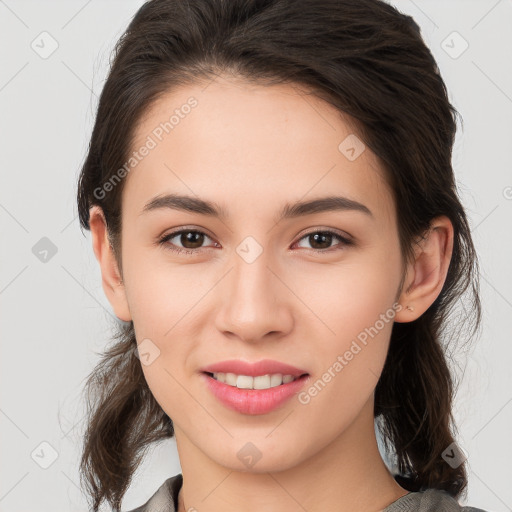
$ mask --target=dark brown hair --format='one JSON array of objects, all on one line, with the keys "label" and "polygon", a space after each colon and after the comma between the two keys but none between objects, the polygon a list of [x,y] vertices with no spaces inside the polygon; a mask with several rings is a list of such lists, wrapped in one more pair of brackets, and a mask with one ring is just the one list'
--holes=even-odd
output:
[{"label": "dark brown hair", "polygon": [[[465,463],[453,469],[440,455],[455,439],[452,405],[456,382],[447,364],[447,345],[474,335],[480,323],[481,309],[478,291],[478,262],[465,212],[459,200],[450,157],[456,130],[456,114],[435,61],[413,20],[381,0],[153,0],[143,4],[116,45],[114,58],[100,98],[90,144],[79,178],[77,198],[81,227],[89,230],[89,208],[97,204],[103,209],[112,245],[121,271],[121,196],[124,180],[105,194],[104,186],[124,163],[131,150],[137,125],[157,98],[179,86],[209,81],[221,73],[263,85],[285,83],[298,85],[330,103],[356,123],[358,135],[379,158],[394,196],[403,262],[411,261],[415,241],[426,233],[434,216],[447,215],[454,226],[454,247],[446,280],[439,296],[423,315],[413,322],[394,324],[387,359],[375,392],[375,412],[387,450],[395,456],[398,482],[410,491],[432,488],[444,489],[457,498],[467,486]],[[172,422],[155,400],[146,383],[139,360],[133,354],[136,344],[133,323],[120,326],[117,336],[87,380],[87,423],[80,470],[95,512],[105,499],[118,511],[132,477],[150,445],[174,435]],[[453,308],[462,305],[465,314],[454,328]]]}]

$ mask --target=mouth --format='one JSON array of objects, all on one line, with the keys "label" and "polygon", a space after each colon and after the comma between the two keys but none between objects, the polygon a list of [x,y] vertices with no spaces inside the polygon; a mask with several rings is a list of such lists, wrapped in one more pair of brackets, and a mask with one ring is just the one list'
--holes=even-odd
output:
[{"label": "mouth", "polygon": [[285,406],[307,383],[310,378],[310,373],[302,373],[295,376],[288,374],[270,374],[250,376],[231,373],[201,371],[201,375],[208,390],[227,408],[246,415],[263,415]]},{"label": "mouth", "polygon": [[289,374],[284,374],[279,373],[262,375],[258,376],[238,375],[233,373],[215,372],[202,372],[206,375],[219,382],[238,389],[259,390],[264,390],[288,384],[309,375],[308,373],[304,373],[298,376],[294,376]]}]

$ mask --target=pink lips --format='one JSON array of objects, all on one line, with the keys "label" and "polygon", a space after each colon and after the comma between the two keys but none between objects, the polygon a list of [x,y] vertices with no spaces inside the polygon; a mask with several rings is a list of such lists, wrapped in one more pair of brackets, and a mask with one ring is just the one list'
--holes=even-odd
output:
[{"label": "pink lips", "polygon": [[221,372],[224,373],[233,373],[238,375],[257,376],[269,374],[275,374],[280,373],[284,375],[291,375],[295,377],[299,377],[308,372],[290,365],[273,360],[266,359],[254,363],[250,363],[240,360],[231,360],[219,362],[202,368],[201,371],[211,373]]},{"label": "pink lips", "polygon": [[[301,389],[309,379],[309,374],[303,370],[277,361],[269,360],[263,360],[253,364],[238,360],[231,360],[213,364],[203,368],[201,376],[209,389],[219,401],[229,408],[240,413],[252,415],[264,414],[277,409]],[[271,388],[262,390],[242,389],[217,381],[209,374],[218,372],[254,376],[279,373],[296,377],[294,381]]]}]

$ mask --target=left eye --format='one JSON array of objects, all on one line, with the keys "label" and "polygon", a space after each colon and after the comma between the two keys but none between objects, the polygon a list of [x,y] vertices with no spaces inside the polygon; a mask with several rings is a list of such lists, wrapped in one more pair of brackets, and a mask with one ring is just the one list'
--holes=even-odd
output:
[{"label": "left eye", "polygon": [[[347,238],[336,233],[331,231],[314,231],[303,236],[300,240],[306,239],[314,245],[321,245],[328,244],[330,247],[330,243],[334,239],[338,239],[341,243],[336,245],[342,246],[345,245],[351,245],[352,241]],[[325,250],[331,247],[324,248],[326,247],[313,247],[313,250],[317,252],[328,252]]]},{"label": "left eye", "polygon": [[[159,239],[159,244],[169,249],[179,253],[194,254],[200,248],[206,237],[211,240],[209,236],[200,231],[187,229],[176,231],[168,234]],[[305,239],[318,247],[312,247],[313,252],[327,252],[331,245],[333,238],[340,241],[339,246],[346,246],[354,244],[350,239],[332,231],[326,230],[324,231],[317,231],[311,232],[303,236],[296,244]],[[185,244],[181,247],[170,241],[179,237],[180,243]]]}]

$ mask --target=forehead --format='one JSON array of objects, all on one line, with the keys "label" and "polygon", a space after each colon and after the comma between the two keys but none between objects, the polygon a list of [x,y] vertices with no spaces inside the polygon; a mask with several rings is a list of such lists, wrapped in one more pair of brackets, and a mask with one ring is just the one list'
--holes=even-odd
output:
[{"label": "forehead", "polygon": [[123,194],[123,203],[129,202],[131,209],[142,210],[146,201],[157,194],[178,192],[210,199],[225,206],[227,211],[234,205],[256,208],[260,211],[272,203],[288,201],[335,192],[368,205],[391,221],[395,217],[392,198],[379,160],[362,142],[351,119],[324,101],[296,85],[286,84],[268,86],[251,84],[240,80],[218,78],[211,82],[182,86],[160,97],[143,116],[136,128],[132,153],[145,146],[150,148],[129,172]]}]

